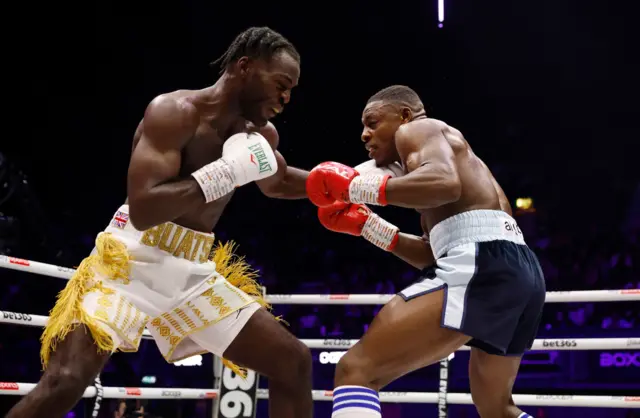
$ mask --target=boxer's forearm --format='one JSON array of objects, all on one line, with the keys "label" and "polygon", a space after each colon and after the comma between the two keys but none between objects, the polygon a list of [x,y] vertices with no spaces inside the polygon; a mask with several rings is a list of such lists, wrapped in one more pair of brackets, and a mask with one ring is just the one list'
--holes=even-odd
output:
[{"label": "boxer's forearm", "polygon": [[198,206],[203,204],[205,200],[203,193],[198,183],[192,178],[179,181],[170,182],[156,186],[145,192],[129,197],[130,220],[136,229],[143,231],[166,222],[172,221],[183,215]]},{"label": "boxer's forearm", "polygon": [[425,209],[438,207],[459,200],[461,193],[461,185],[457,173],[451,173],[446,170],[435,167],[428,167],[424,166],[404,176],[396,178],[392,178],[387,181],[385,192],[387,205],[390,205],[416,209]]},{"label": "boxer's forearm", "polygon": [[409,264],[421,270],[435,263],[435,258],[429,245],[420,237],[403,233],[398,233],[398,241],[392,252],[393,254]]},{"label": "boxer's forearm", "polygon": [[310,172],[289,166],[287,166],[286,171],[281,181],[275,185],[270,189],[269,196],[270,197],[282,199],[300,199],[307,198],[306,186],[306,180]]}]

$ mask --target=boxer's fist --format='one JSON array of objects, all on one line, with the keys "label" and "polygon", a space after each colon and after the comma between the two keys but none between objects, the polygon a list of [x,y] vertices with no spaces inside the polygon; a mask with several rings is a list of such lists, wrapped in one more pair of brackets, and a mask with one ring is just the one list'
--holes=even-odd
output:
[{"label": "boxer's fist", "polygon": [[356,236],[361,236],[363,228],[368,218],[371,213],[370,209],[363,205],[340,202],[334,202],[331,206],[318,207],[318,217],[322,225],[330,231],[348,234]]},{"label": "boxer's fist", "polygon": [[312,169],[306,181],[306,188],[309,199],[317,206],[322,207],[332,205],[335,201],[344,202],[349,202],[349,186],[352,180],[360,175],[356,170],[346,165],[335,162],[324,162]]},{"label": "boxer's fist", "polygon": [[339,202],[335,202],[331,205],[318,208],[318,216],[321,223],[324,227],[334,232],[344,233],[355,236],[361,236],[378,247],[391,252],[397,244],[399,237],[399,228],[383,219],[373,212],[366,206],[362,204],[358,204]]}]

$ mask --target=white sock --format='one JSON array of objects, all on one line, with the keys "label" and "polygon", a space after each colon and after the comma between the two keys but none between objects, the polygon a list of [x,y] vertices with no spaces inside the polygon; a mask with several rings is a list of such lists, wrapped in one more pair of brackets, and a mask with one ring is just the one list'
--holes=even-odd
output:
[{"label": "white sock", "polygon": [[533,418],[532,416],[524,412],[517,417],[519,418]]},{"label": "white sock", "polygon": [[381,418],[381,410],[379,400],[379,396],[377,392],[367,387],[346,385],[336,387],[333,392],[333,407],[332,418]]}]

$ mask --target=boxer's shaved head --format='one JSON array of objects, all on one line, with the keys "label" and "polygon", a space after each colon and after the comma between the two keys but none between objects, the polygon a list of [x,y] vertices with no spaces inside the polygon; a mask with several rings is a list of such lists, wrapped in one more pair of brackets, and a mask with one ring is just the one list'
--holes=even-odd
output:
[{"label": "boxer's shaved head", "polygon": [[412,89],[406,86],[400,85],[393,85],[383,89],[374,94],[367,102],[367,104],[374,102],[382,102],[386,104],[392,104],[401,107],[407,107],[412,110],[412,112],[417,113],[424,110],[424,106],[417,93]]},{"label": "boxer's shaved head", "polygon": [[222,56],[211,64],[220,65],[222,74],[233,63],[242,57],[246,56],[252,59],[263,59],[269,62],[273,56],[281,52],[287,52],[299,65],[300,61],[300,56],[293,44],[281,34],[267,27],[251,27],[237,36]]},{"label": "boxer's shaved head", "polygon": [[378,167],[389,165],[400,160],[395,143],[395,134],[401,125],[417,118],[426,116],[424,106],[417,93],[409,87],[401,85],[393,85],[379,91],[369,98],[362,115],[363,131],[360,138],[365,144],[365,148],[369,153],[369,157],[373,159]]}]

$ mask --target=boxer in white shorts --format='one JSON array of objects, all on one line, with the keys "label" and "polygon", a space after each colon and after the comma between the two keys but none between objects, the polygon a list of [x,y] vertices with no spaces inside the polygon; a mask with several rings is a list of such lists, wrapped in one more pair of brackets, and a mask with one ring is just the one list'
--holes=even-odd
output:
[{"label": "boxer in white shorts", "polygon": [[[422,101],[410,87],[396,85],[381,90],[369,99],[362,115],[363,130],[361,138],[373,161],[354,168],[335,162],[321,163],[310,172],[306,185],[310,200],[317,205],[320,222],[330,230],[362,237],[423,271],[421,279],[401,292],[384,306],[360,340],[341,359],[336,369],[332,418],[381,418],[378,390],[404,375],[441,360],[465,344],[471,346],[469,373],[472,399],[481,418],[525,418],[530,416],[513,404],[512,389],[523,353],[532,347],[542,313],[546,292],[543,274],[535,254],[526,244],[522,232],[512,217],[509,201],[485,164],[475,154],[461,132],[441,121],[427,117]],[[365,204],[397,206],[416,210],[421,216],[422,237],[400,232],[398,228],[371,211]]]},{"label": "boxer in white shorts", "polygon": [[247,367],[269,378],[270,415],[279,418],[312,417],[311,378],[311,357],[307,348],[269,313],[252,269],[232,254],[232,244],[217,244],[212,231],[236,188],[254,181],[269,198],[306,199],[305,182],[309,172],[289,167],[277,149],[278,133],[269,120],[282,111],[299,79],[301,58],[292,44],[280,34],[265,28],[251,28],[238,35],[220,60],[222,75],[213,86],[197,91],[181,90],[158,96],[150,103],[136,131],[127,181],[128,201],[116,211],[105,231],[97,235],[95,250],[81,264],[58,298],[42,337],[42,360],[46,370],[37,386],[10,411],[7,418],[56,418],[66,416],[115,350],[137,351],[144,328],[150,331],[164,358],[170,362],[207,351],[223,357],[231,368]]}]

